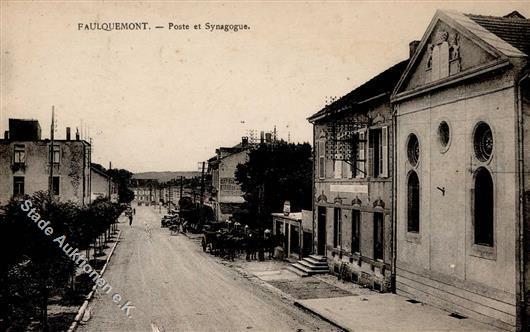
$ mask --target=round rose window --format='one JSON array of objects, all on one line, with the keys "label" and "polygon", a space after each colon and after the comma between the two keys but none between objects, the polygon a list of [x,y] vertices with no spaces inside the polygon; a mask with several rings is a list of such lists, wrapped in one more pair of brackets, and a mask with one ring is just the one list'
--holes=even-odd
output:
[{"label": "round rose window", "polygon": [[476,157],[481,161],[486,161],[490,159],[493,151],[493,138],[491,128],[485,123],[481,123],[475,128],[474,139],[474,148]]}]

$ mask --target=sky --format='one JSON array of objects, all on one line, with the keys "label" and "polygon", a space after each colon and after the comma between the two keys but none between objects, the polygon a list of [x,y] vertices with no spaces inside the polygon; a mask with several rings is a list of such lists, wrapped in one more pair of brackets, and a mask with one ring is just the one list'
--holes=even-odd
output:
[{"label": "sky", "polygon": [[[276,126],[279,137],[296,142],[312,142],[312,127],[305,118],[321,110],[329,96],[340,97],[392,65],[407,58],[409,41],[421,39],[437,8],[486,15],[504,15],[514,10],[530,18],[530,2],[488,1],[453,1],[287,2],[283,1],[223,2],[114,2],[86,1],[71,3],[56,1],[27,2],[5,1],[1,3],[0,60],[0,131],[8,130],[8,118],[28,118],[40,120],[43,139],[50,136],[51,110],[54,105],[57,122],[56,138],[65,138],[65,127],[83,128],[83,137],[93,139],[93,162],[138,172],[197,170],[198,163],[212,157],[219,146],[234,146],[252,129],[270,131]],[[78,29],[78,23],[148,22],[150,31],[86,31]],[[206,22],[214,24],[247,24],[251,29],[235,32],[205,31]],[[169,23],[190,25],[190,30],[168,30]],[[195,24],[201,24],[202,30],[193,29]]]}]

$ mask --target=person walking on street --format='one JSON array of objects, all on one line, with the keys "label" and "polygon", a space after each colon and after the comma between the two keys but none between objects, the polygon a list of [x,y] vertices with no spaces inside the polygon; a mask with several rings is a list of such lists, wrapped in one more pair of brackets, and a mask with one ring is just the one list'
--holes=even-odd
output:
[{"label": "person walking on street", "polygon": [[128,210],[127,208],[126,215],[128,216],[129,220],[129,225],[132,226],[133,215],[133,211],[130,207]]}]

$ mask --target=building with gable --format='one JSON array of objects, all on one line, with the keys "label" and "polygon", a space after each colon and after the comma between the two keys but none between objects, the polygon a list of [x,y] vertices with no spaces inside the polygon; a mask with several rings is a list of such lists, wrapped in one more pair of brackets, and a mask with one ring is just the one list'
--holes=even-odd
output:
[{"label": "building with gable", "polygon": [[93,201],[99,198],[107,198],[114,202],[118,202],[118,186],[116,182],[108,175],[105,169],[98,164],[91,163],[90,171],[91,177],[91,200]]},{"label": "building with gable", "polygon": [[509,330],[528,328],[528,302],[530,286],[529,246],[530,170],[530,97],[528,57],[530,53],[530,21],[516,12],[504,17],[497,17],[463,14],[450,11],[437,11],[394,91],[392,98],[395,111],[395,193],[396,285],[397,293]]}]

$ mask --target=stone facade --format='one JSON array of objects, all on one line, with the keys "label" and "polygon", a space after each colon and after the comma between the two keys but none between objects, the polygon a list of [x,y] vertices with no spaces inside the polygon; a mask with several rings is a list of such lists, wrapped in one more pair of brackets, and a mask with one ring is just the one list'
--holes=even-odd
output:
[{"label": "stone facade", "polygon": [[139,186],[134,188],[133,187],[134,197],[135,203],[141,205],[153,205],[151,204],[157,205],[160,200],[160,189],[153,186]]},{"label": "stone facade", "polygon": [[[38,191],[48,191],[49,185],[51,140],[45,140],[23,141],[7,139],[1,139],[0,144],[0,205],[5,205],[13,196],[21,194],[31,194]],[[90,153],[91,147],[88,142],[81,140],[54,140],[54,153],[56,161],[53,165],[53,185],[55,197],[62,201],[72,201],[83,205],[90,203],[91,189],[90,162]]]},{"label": "stone facade", "polygon": [[[528,131],[528,122],[518,123],[518,80],[527,64],[523,53],[481,27],[470,18],[462,14],[438,11],[403,76],[393,95],[397,128],[395,139],[396,170],[395,175],[396,190],[395,211],[396,233],[396,288],[399,293],[462,315],[475,318],[505,329],[515,329],[522,316],[517,314],[519,293],[524,292],[517,281],[520,277],[519,256],[524,247],[520,240],[521,225],[519,199],[522,194],[519,182],[523,176],[520,163],[522,143],[518,130]],[[458,40],[458,54],[451,54],[451,41]],[[526,101],[523,108],[528,112],[528,89],[524,94]]]},{"label": "stone facade", "polygon": [[227,220],[232,216],[232,212],[240,207],[245,201],[240,187],[235,178],[235,173],[237,165],[246,163],[251,146],[249,143],[247,146],[240,145],[230,148],[220,148],[216,150],[216,157],[209,159],[209,171],[212,176],[212,182],[213,192],[211,196],[211,202],[215,216],[218,221]]},{"label": "stone facade", "polygon": [[118,189],[116,183],[104,172],[96,168],[91,167],[91,199],[93,200],[97,198],[109,198],[113,201],[118,202]]},{"label": "stone facade", "polygon": [[392,287],[392,177],[393,171],[391,138],[393,134],[392,113],[389,97],[391,90],[405,67],[406,60],[384,72],[309,118],[313,124],[314,146],[314,252],[327,257],[331,272],[379,291],[389,291]]}]

